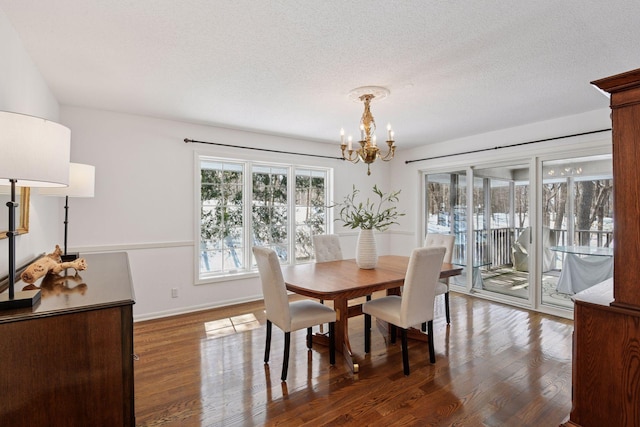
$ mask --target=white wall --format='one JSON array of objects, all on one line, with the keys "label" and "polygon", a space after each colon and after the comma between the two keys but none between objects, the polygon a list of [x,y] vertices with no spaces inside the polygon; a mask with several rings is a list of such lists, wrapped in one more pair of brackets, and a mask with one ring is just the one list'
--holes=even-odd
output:
[{"label": "white wall", "polygon": [[[59,109],[58,102],[51,92],[31,59],[25,50],[20,39],[2,10],[0,10],[0,56],[2,63],[0,67],[0,111],[6,111],[32,115],[55,121],[58,121]],[[32,198],[30,209],[30,233],[16,237],[16,264],[20,265],[40,253],[52,251],[62,233],[62,213],[58,211],[58,202],[52,199],[40,200]],[[5,276],[8,272],[8,248],[6,240],[0,240],[0,276]],[[0,224],[0,229],[7,230],[7,224]],[[2,202],[0,209],[7,209]]]},{"label": "white wall", "polygon": [[[258,278],[253,278],[200,285],[194,285],[195,276],[194,241],[196,237],[195,196],[195,152],[232,158],[334,167],[335,199],[340,200],[356,185],[366,195],[375,182],[385,190],[389,181],[389,164],[376,163],[372,168],[372,175],[367,177],[365,165],[354,165],[343,161],[184,143],[184,138],[228,144],[333,156],[339,156],[339,144],[331,145],[241,131],[103,111],[63,106],[61,110],[61,122],[72,129],[72,161],[96,166],[95,198],[70,200],[69,246],[84,253],[111,250],[123,250],[129,253],[136,296],[134,314],[137,320],[260,298],[261,293]],[[351,254],[355,252],[356,233],[336,225],[336,231],[341,233],[345,254]],[[386,236],[378,236],[380,253],[387,253]],[[179,298],[171,298],[171,288],[178,288]]]}]

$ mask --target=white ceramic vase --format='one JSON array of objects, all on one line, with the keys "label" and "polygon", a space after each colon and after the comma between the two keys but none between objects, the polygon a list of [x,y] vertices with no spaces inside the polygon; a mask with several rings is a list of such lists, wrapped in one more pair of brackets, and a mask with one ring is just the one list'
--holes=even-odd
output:
[{"label": "white ceramic vase", "polygon": [[360,269],[374,269],[377,264],[378,258],[374,233],[372,229],[361,229],[358,238],[356,252],[356,262]]}]

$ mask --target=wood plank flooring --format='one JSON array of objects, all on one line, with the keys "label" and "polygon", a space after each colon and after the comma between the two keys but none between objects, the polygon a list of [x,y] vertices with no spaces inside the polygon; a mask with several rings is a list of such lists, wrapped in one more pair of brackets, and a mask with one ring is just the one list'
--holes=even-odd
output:
[{"label": "wood plank flooring", "polygon": [[270,365],[263,364],[265,322],[262,303],[252,303],[134,324],[134,346],[139,359],[135,363],[135,398],[137,426],[487,426],[557,426],[568,417],[571,407],[571,349],[572,321],[545,315],[459,294],[451,293],[452,324],[446,326],[442,301],[437,300],[434,327],[436,364],[429,364],[427,343],[413,341],[409,343],[410,377],[403,376],[400,344],[389,344],[383,330],[375,327],[372,332],[372,353],[364,355],[363,317],[350,318],[350,336],[354,352],[359,356],[360,373],[352,374],[338,356],[336,366],[330,367],[327,347],[316,346],[310,351],[306,350],[305,331],[293,332],[288,380],[281,384],[283,334],[274,326]]}]

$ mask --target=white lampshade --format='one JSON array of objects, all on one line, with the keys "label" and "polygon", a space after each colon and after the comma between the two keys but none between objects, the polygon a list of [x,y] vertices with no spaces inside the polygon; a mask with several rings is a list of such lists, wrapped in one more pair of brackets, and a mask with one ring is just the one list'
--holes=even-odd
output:
[{"label": "white lampshade", "polygon": [[40,118],[16,113],[0,111],[0,185],[11,185],[11,200],[6,204],[9,210],[7,235],[8,245],[8,292],[0,294],[0,309],[8,309],[34,307],[41,299],[40,289],[26,290],[15,292],[15,251],[15,187],[59,187],[66,186],[69,180],[70,130],[62,125]]},{"label": "white lampshade", "polygon": [[95,167],[91,165],[76,163],[70,163],[69,174],[69,187],[45,188],[39,189],[39,194],[58,196],[79,197],[83,197],[87,198],[94,197]]},{"label": "white lampshade", "polygon": [[28,115],[0,111],[0,185],[10,185],[10,179],[18,180],[15,185],[29,187],[58,187],[67,185],[69,178],[70,138],[70,130],[66,127],[54,122]]}]

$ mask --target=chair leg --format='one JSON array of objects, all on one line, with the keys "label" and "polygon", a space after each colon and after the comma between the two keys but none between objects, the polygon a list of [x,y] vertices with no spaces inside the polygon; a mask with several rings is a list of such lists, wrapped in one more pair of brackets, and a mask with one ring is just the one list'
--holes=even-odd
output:
[{"label": "chair leg", "polygon": [[365,334],[364,339],[365,353],[369,353],[370,352],[371,342],[371,316],[368,314],[364,314],[364,322]]},{"label": "chair leg", "polygon": [[310,327],[308,328],[307,329],[307,345],[308,349],[312,349],[312,328]]},{"label": "chair leg", "polygon": [[427,330],[427,324],[425,321],[423,324],[422,322],[421,328],[422,332],[426,332]]},{"label": "chair leg", "polygon": [[408,376],[410,373],[408,354],[407,333],[407,329],[401,328],[402,353],[403,362],[404,376]]},{"label": "chair leg", "polygon": [[431,320],[427,322],[428,334],[428,341],[429,351],[430,363],[435,363],[435,351],[434,347],[433,330],[433,320]]},{"label": "chair leg", "polygon": [[330,363],[331,365],[335,365],[335,322],[330,322],[329,325],[329,343],[330,359]]},{"label": "chair leg", "polygon": [[444,294],[445,306],[446,320],[447,324],[450,324],[450,314],[449,297],[449,293],[448,291]]},{"label": "chair leg", "polygon": [[268,320],[267,319],[266,328],[266,342],[265,346],[264,363],[268,363],[269,359],[270,351],[271,338],[272,328],[272,322]]},{"label": "chair leg", "polygon": [[[364,315],[365,338],[364,336],[365,342],[364,344],[365,348],[365,353],[369,353],[370,352],[371,342],[371,316],[367,314]],[[372,295],[366,295],[366,301],[371,301],[372,297]]]},{"label": "chair leg", "polygon": [[388,323],[390,330],[390,341],[393,345],[396,342],[397,328],[396,326],[391,324],[392,323]]},{"label": "chair leg", "polygon": [[290,349],[290,332],[285,332],[285,342],[283,360],[283,365],[281,379],[283,382],[286,381],[288,370],[289,355]]}]

